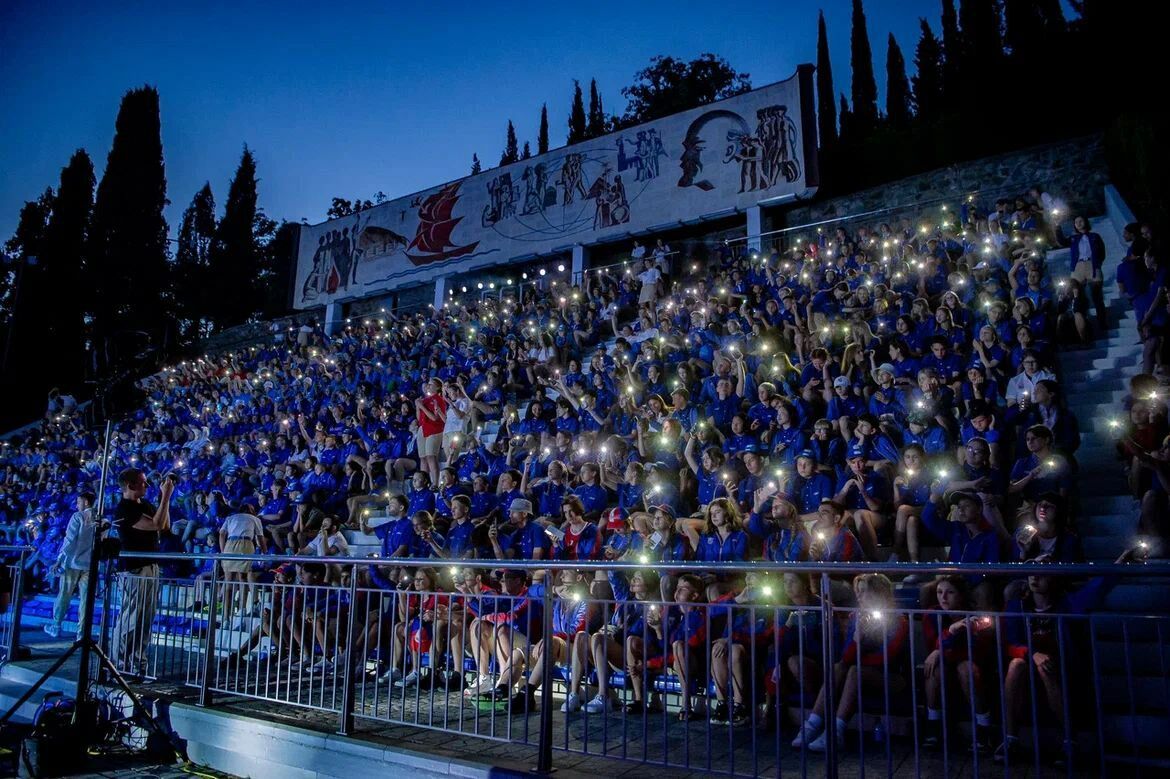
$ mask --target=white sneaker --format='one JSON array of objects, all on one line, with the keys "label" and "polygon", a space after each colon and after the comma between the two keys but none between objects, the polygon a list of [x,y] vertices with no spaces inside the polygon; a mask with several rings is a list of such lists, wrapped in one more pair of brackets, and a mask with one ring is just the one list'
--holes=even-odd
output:
[{"label": "white sneaker", "polygon": [[612,698],[598,694],[585,704],[583,708],[585,712],[593,714],[611,711],[617,708],[617,702]]},{"label": "white sneaker", "polygon": [[394,686],[401,689],[410,688],[416,686],[419,682],[420,678],[420,674],[418,670],[413,670],[400,680],[395,682]]},{"label": "white sneaker", "polygon": [[480,673],[476,679],[464,692],[466,696],[470,697],[478,695],[491,689],[493,685],[493,680],[490,674],[486,673]]},{"label": "white sneaker", "polygon": [[[808,744],[807,747],[811,752],[825,752],[827,749],[827,739],[831,737],[831,728],[826,728],[819,736]],[[839,739],[836,745],[840,745]]]},{"label": "white sneaker", "polygon": [[566,713],[573,713],[579,711],[582,707],[582,702],[580,696],[576,693],[570,693],[566,698],[560,709],[561,712]]},{"label": "white sneaker", "polygon": [[821,726],[814,726],[806,719],[798,733],[791,743],[792,748],[802,748],[811,741],[815,739],[822,730]]},{"label": "white sneaker", "polygon": [[402,679],[403,677],[402,671],[397,668],[392,666],[385,671],[377,678],[380,683],[392,682],[396,682]]},{"label": "white sneaker", "polygon": [[44,632],[52,638],[59,638],[61,630],[60,631],[60,626],[50,623],[46,623],[43,627]]},{"label": "white sneaker", "polygon": [[323,657],[309,668],[309,672],[314,672],[327,673],[333,670],[333,662],[327,658]]}]

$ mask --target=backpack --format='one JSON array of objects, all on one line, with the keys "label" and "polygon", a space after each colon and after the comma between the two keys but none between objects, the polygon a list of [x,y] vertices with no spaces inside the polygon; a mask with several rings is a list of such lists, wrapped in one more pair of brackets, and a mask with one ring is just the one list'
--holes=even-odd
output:
[{"label": "backpack", "polygon": [[74,699],[67,697],[62,692],[49,692],[44,698],[34,714],[32,734],[23,741],[17,775],[32,779],[62,775],[70,772],[77,763],[79,739],[75,738],[72,723],[76,706]]}]

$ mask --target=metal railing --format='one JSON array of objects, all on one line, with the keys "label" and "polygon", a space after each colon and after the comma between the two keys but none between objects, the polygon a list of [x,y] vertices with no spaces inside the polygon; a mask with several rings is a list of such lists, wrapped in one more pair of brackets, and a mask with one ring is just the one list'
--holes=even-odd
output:
[{"label": "metal railing", "polygon": [[[24,598],[25,562],[34,550],[26,546],[0,546],[0,564],[4,569],[4,580],[11,589],[6,594],[0,586],[0,667],[18,656],[21,618]],[[2,601],[7,598],[7,605]]]},{"label": "metal railing", "polygon": [[[339,734],[353,733],[355,721],[419,727],[535,748],[537,769],[551,769],[554,751],[617,759],[659,767],[740,775],[855,772],[925,775],[1060,768],[1067,775],[1125,773],[1165,758],[1156,746],[1170,737],[1169,609],[1117,614],[1086,607],[1085,598],[1129,577],[1149,576],[1165,587],[1170,565],[984,565],[672,563],[669,573],[640,562],[581,563],[545,561],[354,559],[225,555],[199,579],[158,579],[152,569],[117,574],[110,632],[114,659],[124,671],[196,688],[201,704],[212,707],[219,695],[277,703],[335,716]],[[959,575],[1027,589],[1029,581],[1087,581],[1073,598],[1057,598],[1053,610],[982,611],[959,604],[952,613],[899,599],[852,598],[851,579],[864,574],[904,575],[910,572]],[[274,582],[247,584],[225,578],[224,562],[283,566]],[[501,567],[525,576],[539,570],[554,587],[525,585],[510,572],[500,592],[481,589],[476,576]],[[158,554],[140,562],[191,561],[188,555]],[[582,571],[583,579],[565,583],[565,570]],[[627,583],[616,590],[602,570]],[[150,592],[157,598],[153,612],[143,607]],[[807,728],[805,746],[793,742]]]}]

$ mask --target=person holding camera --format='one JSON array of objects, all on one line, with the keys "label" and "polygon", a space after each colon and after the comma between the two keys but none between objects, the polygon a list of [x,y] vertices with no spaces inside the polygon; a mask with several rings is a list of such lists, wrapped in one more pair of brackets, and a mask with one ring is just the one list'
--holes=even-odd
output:
[{"label": "person holding camera", "polygon": [[[121,605],[114,633],[114,661],[120,669],[133,671],[144,676],[148,667],[148,650],[159,591],[159,569],[157,564],[144,557],[119,557],[119,565],[122,576]],[[178,478],[173,474],[167,475],[160,487],[159,507],[155,507],[144,499],[149,484],[144,472],[137,468],[128,468],[118,475],[123,497],[115,509],[114,522],[124,552],[155,553],[159,552],[159,534],[170,530],[169,502]]]}]

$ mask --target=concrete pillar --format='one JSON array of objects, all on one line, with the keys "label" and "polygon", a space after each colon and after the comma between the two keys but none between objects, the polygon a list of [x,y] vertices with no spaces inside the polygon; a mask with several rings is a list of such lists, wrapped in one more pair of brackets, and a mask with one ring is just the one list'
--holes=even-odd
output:
[{"label": "concrete pillar", "polygon": [[335,302],[331,302],[326,305],[325,312],[325,320],[324,327],[326,334],[332,336],[340,332],[344,327],[343,307],[341,303]]},{"label": "concrete pillar", "polygon": [[762,208],[759,205],[748,207],[746,214],[747,246],[750,251],[761,251],[761,235],[763,228]]},{"label": "concrete pillar", "polygon": [[447,280],[446,276],[437,277],[434,283],[434,293],[433,304],[436,311],[441,309],[446,301],[447,289],[446,290]]},{"label": "concrete pillar", "polygon": [[571,267],[572,275],[571,277],[574,284],[583,284],[585,266],[588,260],[588,249],[584,246],[579,244],[573,246],[572,251]]}]

